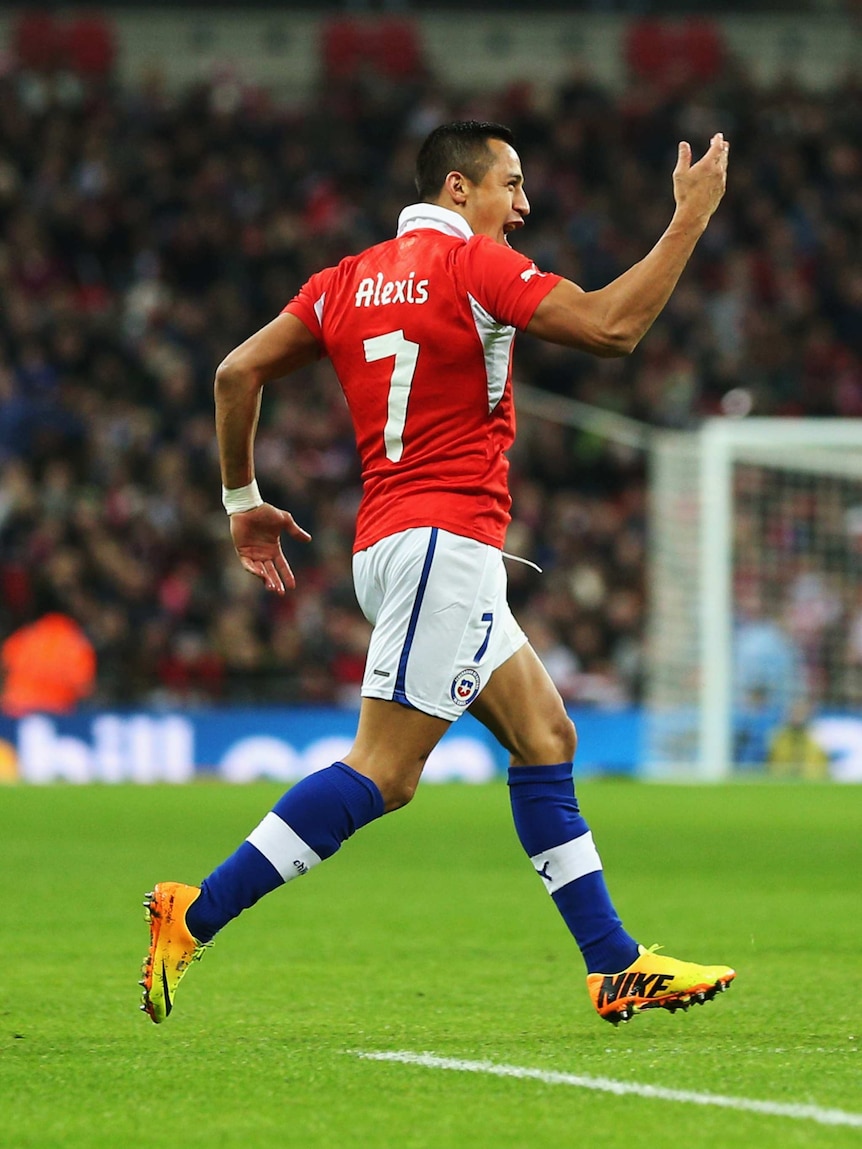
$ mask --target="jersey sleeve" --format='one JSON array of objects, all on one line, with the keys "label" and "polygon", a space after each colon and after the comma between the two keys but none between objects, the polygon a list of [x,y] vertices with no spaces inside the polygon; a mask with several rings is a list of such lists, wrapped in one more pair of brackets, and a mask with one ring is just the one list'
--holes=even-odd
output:
[{"label": "jersey sleeve", "polygon": [[506,245],[494,242],[490,237],[476,236],[466,244],[461,253],[463,283],[470,295],[497,321],[521,329],[527,326],[539,304],[562,279],[559,275],[540,271],[533,261]]},{"label": "jersey sleeve", "polygon": [[328,268],[311,276],[299,291],[282,310],[282,314],[289,313],[295,315],[303,323],[323,348],[325,344],[323,334],[323,315],[326,299],[326,293],[334,268]]}]

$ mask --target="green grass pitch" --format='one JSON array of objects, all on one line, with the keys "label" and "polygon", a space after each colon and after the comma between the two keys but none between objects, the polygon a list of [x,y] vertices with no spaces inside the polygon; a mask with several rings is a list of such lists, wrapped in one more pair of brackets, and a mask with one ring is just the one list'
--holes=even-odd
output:
[{"label": "green grass pitch", "polygon": [[617,1030],[594,1016],[586,995],[580,958],[514,838],[504,785],[423,787],[411,807],[361,832],[331,862],[274,894],[227,929],[184,981],[170,1022],[157,1028],[137,1009],[139,966],[147,945],[141,898],[157,879],[198,880],[239,842],[279,795],[277,786],[10,788],[0,789],[0,850],[3,894],[0,921],[0,1146],[135,1149],[139,1146],[405,1149],[622,1147],[862,1146],[862,1128],[635,1096],[619,1096],[558,1084],[363,1060],[356,1052],[402,1050],[862,1114],[862,1020],[856,995],[862,974],[862,788],[749,784],[696,788],[595,781],[579,785],[581,804],[594,830],[614,897],[630,930],[645,944],[660,942],[675,956],[733,964],[739,975],[729,994],[686,1013],[644,1015]]}]

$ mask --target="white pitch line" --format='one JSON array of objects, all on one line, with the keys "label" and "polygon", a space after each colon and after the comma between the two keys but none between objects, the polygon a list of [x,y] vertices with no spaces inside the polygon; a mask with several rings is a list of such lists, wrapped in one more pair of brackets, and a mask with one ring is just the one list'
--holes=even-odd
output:
[{"label": "white pitch line", "polygon": [[548,1084],[566,1085],[620,1095],[634,1095],[646,1098],[752,1112],[800,1120],[809,1120],[825,1125],[862,1127],[862,1114],[804,1104],[789,1104],[675,1089],[592,1076],[572,1074],[484,1061],[463,1060],[407,1051],[359,1052],[356,1056],[367,1060],[399,1063],[421,1067],[535,1080]]}]

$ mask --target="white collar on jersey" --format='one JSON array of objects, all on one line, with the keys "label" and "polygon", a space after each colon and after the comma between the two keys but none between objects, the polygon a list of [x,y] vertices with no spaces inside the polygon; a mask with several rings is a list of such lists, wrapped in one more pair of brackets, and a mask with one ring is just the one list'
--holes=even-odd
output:
[{"label": "white collar on jersey", "polygon": [[460,214],[438,205],[426,203],[419,203],[404,208],[400,213],[397,229],[397,236],[416,229],[433,229],[468,241],[474,234],[469,224]]}]

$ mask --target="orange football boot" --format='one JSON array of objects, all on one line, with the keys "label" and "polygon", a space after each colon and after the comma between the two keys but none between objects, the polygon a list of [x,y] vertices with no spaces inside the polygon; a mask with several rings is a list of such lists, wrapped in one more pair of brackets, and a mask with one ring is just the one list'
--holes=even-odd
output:
[{"label": "orange football boot", "polygon": [[706,966],[657,955],[658,946],[647,948],[639,946],[639,956],[627,969],[615,974],[592,973],[587,976],[587,987],[594,1006],[601,1017],[615,1025],[630,1020],[635,1014],[649,1009],[660,1008],[673,1012],[678,1009],[687,1010],[691,1005],[704,1003],[727,989],[737,973],[727,966]]},{"label": "orange football boot", "polygon": [[139,983],[143,989],[141,1009],[157,1024],[164,1022],[171,1013],[177,986],[191,963],[200,959],[206,946],[198,943],[188,930],[185,920],[186,911],[200,893],[200,888],[174,882],[164,882],[156,885],[153,891],[145,896],[146,917],[150,925],[150,946],[142,968],[143,976]]}]

